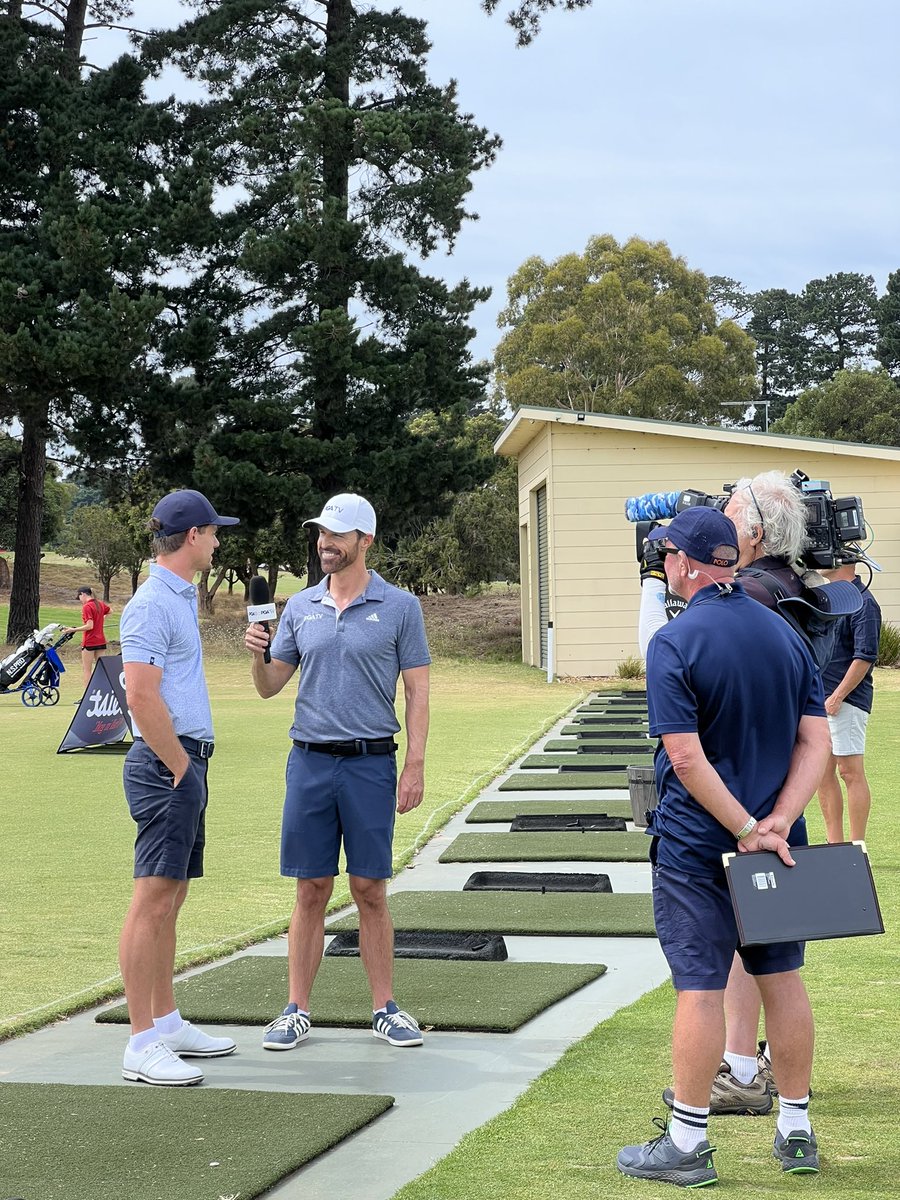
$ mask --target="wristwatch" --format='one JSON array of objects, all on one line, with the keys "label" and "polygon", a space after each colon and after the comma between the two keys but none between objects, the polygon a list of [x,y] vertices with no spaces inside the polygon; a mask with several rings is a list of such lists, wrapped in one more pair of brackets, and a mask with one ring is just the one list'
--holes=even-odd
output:
[{"label": "wristwatch", "polygon": [[751,816],[743,827],[736,834],[736,839],[740,842],[750,834],[755,828],[758,822],[755,818]]}]

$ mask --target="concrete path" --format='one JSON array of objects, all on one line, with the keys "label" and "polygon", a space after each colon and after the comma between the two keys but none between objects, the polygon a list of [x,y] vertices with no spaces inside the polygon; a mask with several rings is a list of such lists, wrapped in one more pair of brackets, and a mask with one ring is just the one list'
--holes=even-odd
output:
[{"label": "concrete path", "polygon": [[[606,975],[555,1005],[512,1034],[428,1033],[423,1047],[399,1050],[373,1038],[367,1030],[314,1028],[312,1039],[292,1051],[276,1054],[261,1049],[261,1030],[244,1027],[214,1027],[233,1036],[239,1045],[235,1056],[203,1063],[205,1086],[259,1090],[390,1094],[396,1098],[395,1107],[369,1127],[317,1159],[265,1195],[273,1200],[389,1200],[397,1190],[452,1150],[462,1136],[505,1109],[572,1044],[613,1013],[668,978],[668,970],[656,939],[638,938],[507,937],[509,961],[602,962],[608,966]],[[119,1073],[124,1027],[94,1023],[95,1009],[0,1046],[0,1080],[107,1084],[123,1082]],[[474,801],[431,840],[391,884],[391,890],[459,890],[473,870],[490,870],[494,864],[440,864],[437,857],[459,832],[504,831],[507,824],[464,824]],[[649,864],[554,863],[522,865],[528,872],[601,870],[609,874],[615,892],[649,892]],[[278,938],[243,951],[242,955],[287,955],[286,938]],[[496,790],[505,773],[477,798],[515,800],[516,796]],[[528,792],[521,799],[560,798],[560,792]],[[610,791],[608,796],[627,799],[628,791]],[[557,737],[566,717],[545,738]]]}]

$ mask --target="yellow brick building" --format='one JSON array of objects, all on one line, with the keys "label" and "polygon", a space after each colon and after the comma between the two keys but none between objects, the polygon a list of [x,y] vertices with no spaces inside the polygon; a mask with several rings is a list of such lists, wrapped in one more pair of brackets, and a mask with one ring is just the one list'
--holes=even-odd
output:
[{"label": "yellow brick building", "polygon": [[[829,481],[833,496],[859,495],[875,539],[870,552],[884,569],[871,586],[887,621],[900,622],[900,449],[855,444],[532,407],[520,408],[495,444],[496,453],[518,460],[523,661],[565,677],[614,675],[618,663],[637,652],[639,583],[635,551],[635,529],[624,517],[624,499],[644,492],[693,488],[720,495],[724,484],[771,469],[802,470],[811,478]],[[552,662],[548,664],[548,626],[552,623]]]}]

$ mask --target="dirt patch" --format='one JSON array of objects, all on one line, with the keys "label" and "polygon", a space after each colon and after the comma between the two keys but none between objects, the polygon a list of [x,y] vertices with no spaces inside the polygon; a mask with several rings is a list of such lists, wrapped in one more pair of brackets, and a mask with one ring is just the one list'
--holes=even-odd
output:
[{"label": "dirt patch", "polygon": [[432,653],[440,657],[459,657],[518,662],[521,658],[521,620],[520,597],[518,589],[509,589],[472,596],[433,595],[420,598]]}]

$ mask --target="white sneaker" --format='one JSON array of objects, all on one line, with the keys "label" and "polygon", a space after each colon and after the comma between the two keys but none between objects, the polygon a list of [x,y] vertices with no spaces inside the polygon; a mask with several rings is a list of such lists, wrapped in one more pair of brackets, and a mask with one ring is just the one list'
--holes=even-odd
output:
[{"label": "white sneaker", "polygon": [[180,1030],[173,1035],[161,1036],[160,1040],[171,1052],[182,1057],[219,1057],[228,1055],[236,1051],[236,1043],[229,1037],[212,1037],[185,1020]]},{"label": "white sneaker", "polygon": [[140,1051],[125,1050],[122,1074],[125,1079],[166,1086],[187,1086],[200,1083],[203,1079],[203,1073],[196,1067],[185,1063],[161,1041],[155,1041]]}]

